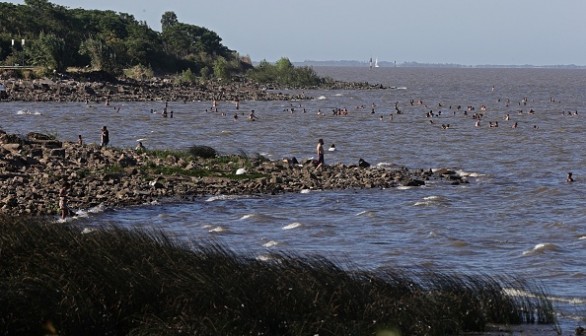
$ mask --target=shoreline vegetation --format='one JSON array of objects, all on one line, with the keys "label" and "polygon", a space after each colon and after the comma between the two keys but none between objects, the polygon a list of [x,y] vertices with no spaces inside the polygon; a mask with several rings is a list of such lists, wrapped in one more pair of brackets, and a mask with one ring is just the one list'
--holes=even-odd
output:
[{"label": "shoreline vegetation", "polygon": [[370,335],[383,336],[408,335],[513,334],[516,324],[540,334],[560,334],[551,303],[541,288],[525,280],[510,276],[456,274],[429,269],[403,269],[391,266],[374,270],[363,270],[355,265],[332,262],[320,256],[303,256],[286,253],[275,254],[268,260],[259,260],[253,256],[237,255],[216,244],[198,243],[194,248],[180,245],[163,233],[123,229],[115,227],[86,230],[74,225],[56,225],[41,218],[10,217],[0,216],[0,250],[2,254],[2,270],[0,274],[0,329],[2,334],[87,335],[304,335]]}]

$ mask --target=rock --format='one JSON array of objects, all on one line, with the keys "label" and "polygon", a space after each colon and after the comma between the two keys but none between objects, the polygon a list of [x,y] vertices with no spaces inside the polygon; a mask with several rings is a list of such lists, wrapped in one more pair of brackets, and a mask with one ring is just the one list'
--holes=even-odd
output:
[{"label": "rock", "polygon": [[65,149],[61,148],[55,148],[57,149],[52,149],[50,153],[50,157],[57,157],[64,158],[65,156]]},{"label": "rock", "polygon": [[360,157],[358,164],[359,167],[362,168],[366,168],[370,167],[370,163],[369,163],[361,158]]}]

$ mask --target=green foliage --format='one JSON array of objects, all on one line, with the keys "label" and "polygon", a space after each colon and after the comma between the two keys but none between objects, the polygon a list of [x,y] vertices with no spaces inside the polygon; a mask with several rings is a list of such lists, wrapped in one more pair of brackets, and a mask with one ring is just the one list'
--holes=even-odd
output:
[{"label": "green foliage", "polygon": [[191,70],[192,69],[185,69],[181,74],[179,78],[179,82],[182,83],[189,83],[187,84],[193,83],[197,81],[197,77],[195,75]]},{"label": "green foliage", "polygon": [[49,34],[41,33],[38,39],[33,41],[27,50],[28,58],[32,64],[41,66],[61,72],[65,71],[68,58],[66,48],[66,44],[63,38],[59,38],[53,34]]},{"label": "green foliage", "polygon": [[203,158],[207,159],[211,158],[215,158],[218,156],[218,152],[213,148],[208,146],[204,146],[196,145],[189,148],[189,154],[195,157]]},{"label": "green foliage", "polygon": [[295,68],[288,58],[280,58],[274,65],[265,60],[261,61],[257,67],[249,71],[249,76],[254,80],[260,83],[271,84],[277,84],[294,88],[301,88],[314,87],[320,85],[323,81],[315,72],[312,68],[306,66]]},{"label": "green foliage", "polygon": [[[0,63],[9,64],[21,63],[32,64],[62,71],[69,67],[83,67],[90,65],[95,70],[103,70],[117,75],[123,69],[141,65],[147,65],[158,71],[169,73],[192,69],[197,70],[207,67],[212,67],[216,59],[223,57],[230,63],[235,57],[231,50],[222,44],[222,39],[214,32],[202,27],[178,22],[177,17],[172,11],[164,13],[161,20],[163,27],[162,33],[150,29],[146,23],[137,21],[132,15],[110,11],[73,9],[53,4],[46,0],[27,0],[23,6],[0,2]],[[24,47],[19,43],[23,38],[27,42]],[[11,42],[13,38],[16,42],[13,48]]]}]

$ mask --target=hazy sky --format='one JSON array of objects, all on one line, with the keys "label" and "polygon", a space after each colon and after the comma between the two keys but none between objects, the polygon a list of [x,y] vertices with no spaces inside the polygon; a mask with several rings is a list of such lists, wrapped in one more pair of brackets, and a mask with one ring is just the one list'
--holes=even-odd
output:
[{"label": "hazy sky", "polygon": [[[317,60],[366,60],[372,57],[384,61],[436,63],[519,65],[527,64],[538,65],[567,64],[586,65],[586,0],[373,0],[367,1],[345,0],[200,0],[196,1],[180,0],[98,0],[51,0],[49,2],[71,8],[104,9],[131,14],[138,20],[146,21],[151,28],[160,31],[160,17],[166,10],[175,12],[180,22],[202,26],[214,31],[222,38],[225,45],[243,55],[250,55],[254,61],[266,60],[273,61],[286,56],[292,61]],[[21,4],[25,1],[9,1]]]}]

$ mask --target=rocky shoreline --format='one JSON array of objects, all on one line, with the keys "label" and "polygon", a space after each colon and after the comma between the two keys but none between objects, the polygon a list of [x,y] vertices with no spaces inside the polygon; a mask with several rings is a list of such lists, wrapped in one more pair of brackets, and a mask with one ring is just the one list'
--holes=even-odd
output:
[{"label": "rocky shoreline", "polygon": [[273,194],[306,190],[385,188],[404,186],[421,186],[431,179],[451,184],[467,183],[466,179],[450,169],[428,170],[411,170],[405,167],[362,167],[351,165],[336,164],[317,170],[311,160],[296,165],[286,161],[270,161],[262,157],[249,158],[236,156],[209,158],[198,157],[186,152],[136,151],[128,149],[102,148],[93,144],[87,145],[60,141],[44,134],[30,133],[25,136],[10,134],[0,130],[0,213],[12,215],[52,216],[58,214],[59,190],[66,181],[70,185],[69,204],[73,209],[88,209],[96,206],[117,207],[146,204],[161,200],[188,200],[198,196],[256,194]]},{"label": "rocky shoreline", "polygon": [[[100,103],[112,101],[140,102],[157,101],[197,101],[216,100],[220,101],[253,100],[260,101],[283,100],[300,100],[313,98],[306,95],[303,90],[287,90],[271,85],[261,85],[243,78],[239,81],[227,82],[212,80],[199,83],[180,84],[174,83],[172,79],[165,78],[142,81],[126,79],[97,80],[92,78],[65,78],[60,77],[51,79],[46,78],[29,80],[10,78],[0,82],[6,90],[0,97],[0,101],[47,102],[77,102]],[[384,89],[383,85],[375,85],[367,83],[350,83],[333,81],[325,85],[324,89]]]}]

